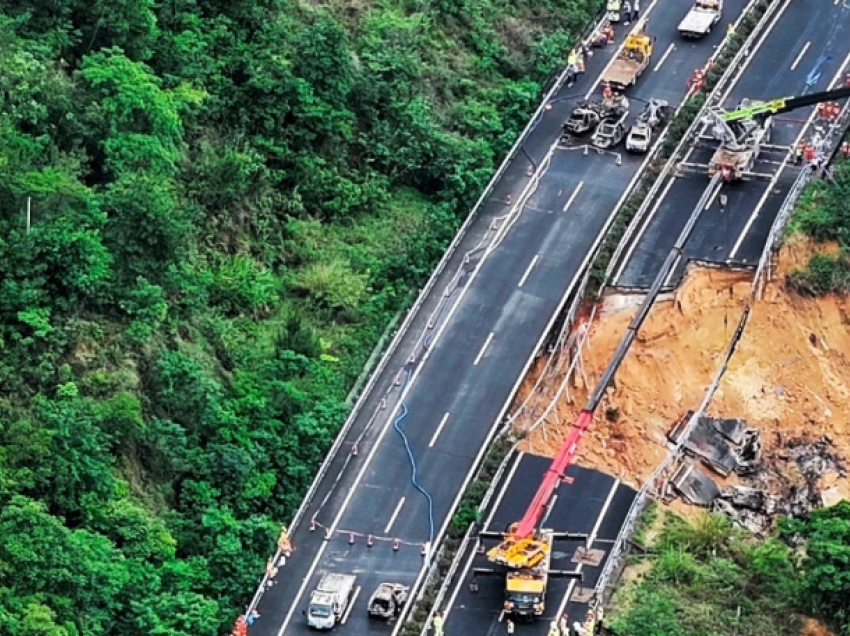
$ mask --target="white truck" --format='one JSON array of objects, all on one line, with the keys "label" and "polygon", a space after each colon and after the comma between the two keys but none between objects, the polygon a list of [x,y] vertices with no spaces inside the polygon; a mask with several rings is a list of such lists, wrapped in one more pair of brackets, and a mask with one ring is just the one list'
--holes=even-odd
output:
[{"label": "white truck", "polygon": [[320,580],[315,590],[311,593],[308,608],[306,613],[309,626],[316,629],[329,630],[339,623],[343,622],[347,616],[349,607],[354,601],[359,593],[360,589],[356,587],[356,574],[326,573]]},{"label": "white truck", "polygon": [[722,18],[723,0],[695,0],[694,5],[678,26],[678,30],[681,35],[686,38],[701,38],[707,35],[713,27]]}]

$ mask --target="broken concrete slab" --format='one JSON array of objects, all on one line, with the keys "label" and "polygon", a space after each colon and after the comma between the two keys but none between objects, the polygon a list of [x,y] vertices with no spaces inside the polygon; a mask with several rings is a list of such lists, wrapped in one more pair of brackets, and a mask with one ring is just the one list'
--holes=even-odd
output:
[{"label": "broken concrete slab", "polygon": [[684,446],[689,451],[701,458],[716,472],[724,476],[728,475],[737,468],[738,462],[727,440],[714,428],[710,422],[701,418],[697,423]]},{"label": "broken concrete slab", "polygon": [[691,504],[706,507],[710,506],[714,500],[720,496],[721,490],[711,477],[701,471],[695,466],[689,462],[681,465],[669,482],[672,488]]},{"label": "broken concrete slab", "polygon": [[673,426],[667,435],[669,441],[677,446],[681,442],[681,438],[688,423],[695,413],[690,409],[686,414],[679,419]]},{"label": "broken concrete slab", "polygon": [[740,445],[744,438],[744,433],[746,429],[746,424],[745,420],[732,418],[716,418],[704,416],[699,419],[704,421],[710,425],[718,432],[735,445]]}]

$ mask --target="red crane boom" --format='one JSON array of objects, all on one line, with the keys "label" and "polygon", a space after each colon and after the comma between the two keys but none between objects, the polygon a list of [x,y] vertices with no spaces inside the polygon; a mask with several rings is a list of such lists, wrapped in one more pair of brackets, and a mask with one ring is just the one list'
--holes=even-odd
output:
[{"label": "red crane boom", "polygon": [[532,537],[560,482],[566,479],[565,471],[571,464],[577,453],[580,439],[592,423],[594,412],[586,409],[581,411],[576,421],[564,440],[558,452],[555,456],[525,514],[514,532],[515,539],[521,540]]}]

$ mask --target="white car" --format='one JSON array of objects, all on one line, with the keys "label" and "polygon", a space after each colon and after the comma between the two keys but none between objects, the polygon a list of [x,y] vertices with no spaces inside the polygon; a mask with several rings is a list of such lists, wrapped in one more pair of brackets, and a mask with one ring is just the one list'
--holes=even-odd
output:
[{"label": "white car", "polygon": [[638,122],[632,127],[626,139],[626,150],[630,152],[639,153],[644,153],[648,151],[651,139],[651,129],[647,124]]}]

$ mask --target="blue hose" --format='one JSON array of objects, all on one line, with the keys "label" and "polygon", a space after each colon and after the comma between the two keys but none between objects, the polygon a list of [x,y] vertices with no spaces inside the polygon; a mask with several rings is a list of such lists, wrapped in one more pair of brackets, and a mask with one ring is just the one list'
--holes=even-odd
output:
[{"label": "blue hose", "polygon": [[[419,484],[417,476],[418,470],[417,464],[407,437],[400,424],[407,416],[409,412],[406,405],[402,402],[400,412],[394,420],[393,427],[403,441],[408,457],[411,468],[411,475],[410,480],[412,485],[424,496],[428,503],[429,539],[429,543],[433,543],[434,534],[433,500],[429,492]],[[404,390],[411,376],[411,369],[408,369],[402,391]]]}]

